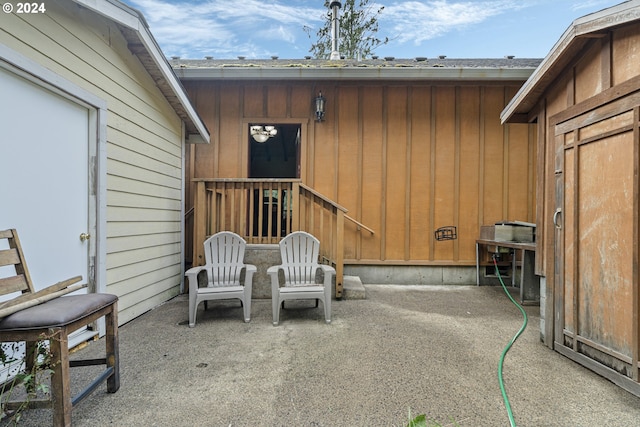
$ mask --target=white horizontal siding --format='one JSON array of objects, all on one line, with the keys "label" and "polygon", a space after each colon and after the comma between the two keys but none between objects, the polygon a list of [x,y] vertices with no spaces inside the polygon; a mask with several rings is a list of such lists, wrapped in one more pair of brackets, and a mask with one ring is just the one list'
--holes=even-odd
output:
[{"label": "white horizontal siding", "polygon": [[47,14],[27,15],[3,14],[0,29],[0,42],[28,57],[107,102],[107,137],[106,290],[119,296],[120,324],[130,320],[177,294],[181,280],[182,168],[182,123],[139,61],[128,51],[126,42],[116,26],[75,5],[47,2]]},{"label": "white horizontal siding", "polygon": [[179,174],[179,169],[174,169],[172,175],[168,175],[164,173],[155,171],[150,167],[143,167],[146,165],[138,165],[130,163],[125,163],[115,158],[109,157],[110,150],[107,151],[107,167],[108,175],[121,177],[141,182],[145,182],[171,188],[180,188],[180,177],[175,175]]},{"label": "white horizontal siding", "polygon": [[179,238],[174,237],[176,233],[157,233],[159,234],[147,235],[131,235],[124,237],[118,237],[107,239],[107,245],[108,257],[112,254],[135,250],[138,249],[146,249],[149,253],[148,258],[151,258],[157,254],[161,253],[162,246],[167,245],[172,245],[180,242]]},{"label": "white horizontal siding", "polygon": [[148,221],[161,222],[165,222],[169,223],[176,218],[176,213],[180,210],[156,209],[122,208],[121,208],[107,206],[107,215],[110,222],[144,222]]},{"label": "white horizontal siding", "polygon": [[[182,160],[180,154],[176,155],[174,147],[170,146],[171,152],[167,151],[165,145],[172,142],[165,138],[165,142],[159,144],[156,140],[159,135],[149,133],[145,135],[142,130],[138,135],[147,138],[147,140],[132,139],[131,135],[125,133],[119,128],[113,128],[110,137],[110,149],[115,154],[117,149],[128,151],[134,150],[138,155],[154,160],[159,163],[169,165],[172,167],[180,167]],[[173,137],[173,133],[168,135]]]},{"label": "white horizontal siding", "polygon": [[[126,251],[109,253],[108,257],[109,265],[114,269],[122,266],[131,265],[148,260],[149,259],[149,254],[147,248],[140,248],[138,249],[130,249]],[[180,242],[176,242],[173,244],[165,244],[159,249],[154,251],[154,254],[158,257],[163,257],[176,254],[180,252]]]},{"label": "white horizontal siding", "polygon": [[[154,276],[144,277],[152,285],[138,287],[134,292],[122,295],[119,304],[119,317],[118,319],[121,324],[129,321],[141,315],[175,296],[175,285],[173,279],[169,278],[162,279],[162,277],[167,277],[168,272],[160,271]],[[115,292],[120,291],[116,287]]]},{"label": "white horizontal siding", "polygon": [[[113,290],[121,286],[120,295],[121,296],[131,293],[136,291],[128,286],[127,282],[133,278],[141,276],[158,274],[164,269],[170,269],[176,264],[180,264],[180,253],[165,256],[142,260],[138,262],[110,269],[107,274]],[[163,277],[164,275],[159,276]]]},{"label": "white horizontal siding", "polygon": [[144,194],[153,197],[176,199],[180,199],[180,193],[177,189],[152,183],[140,181],[136,181],[123,176],[108,176],[108,189],[114,192],[124,192],[134,194]]},{"label": "white horizontal siding", "polygon": [[108,198],[112,201],[109,206],[120,207],[135,207],[147,209],[180,210],[181,206],[181,202],[179,199],[156,197],[138,193],[109,191],[109,194],[114,196]]}]

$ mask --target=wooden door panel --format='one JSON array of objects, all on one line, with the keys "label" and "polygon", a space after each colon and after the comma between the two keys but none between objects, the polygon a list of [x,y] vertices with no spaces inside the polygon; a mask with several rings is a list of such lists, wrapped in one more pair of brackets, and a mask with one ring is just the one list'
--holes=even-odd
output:
[{"label": "wooden door panel", "polygon": [[574,205],[575,201],[574,188],[575,169],[574,166],[575,148],[570,148],[565,151],[565,178],[563,192],[564,192],[563,215],[563,229],[568,231],[563,236],[563,250],[564,258],[561,258],[563,263],[561,270],[563,279],[564,299],[563,297],[564,309],[564,329],[570,332],[575,332],[574,317],[574,297],[575,280],[574,273],[574,240],[573,235],[570,231],[575,229],[574,212]]},{"label": "wooden door panel", "polygon": [[632,133],[628,132],[580,146],[578,173],[578,226],[575,230],[579,247],[578,268],[579,333],[586,338],[631,357],[632,296],[633,216],[633,157],[626,154],[633,152]]},{"label": "wooden door panel", "polygon": [[638,174],[640,127],[639,97],[633,94],[616,102],[581,110],[575,106],[576,115],[560,114],[551,119],[556,145],[556,208],[561,214],[561,228],[557,228],[554,249],[556,265],[554,301],[555,319],[554,336],[555,348],[562,353],[608,377],[632,392],[640,395],[638,380],[640,344],[640,292],[638,288]]}]

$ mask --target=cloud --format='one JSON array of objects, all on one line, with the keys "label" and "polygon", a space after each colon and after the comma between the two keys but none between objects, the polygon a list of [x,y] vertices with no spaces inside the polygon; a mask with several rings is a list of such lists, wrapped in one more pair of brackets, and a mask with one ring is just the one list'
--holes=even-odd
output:
[{"label": "cloud", "polygon": [[269,49],[261,46],[265,40],[281,43],[293,44],[302,34],[302,27],[321,23],[325,9],[306,6],[307,1],[280,3],[266,3],[255,0],[229,0],[224,2],[213,0],[188,0],[179,2],[168,0],[128,0],[129,4],[143,13],[154,36],[160,44],[165,54],[192,57],[208,55],[232,57],[239,54],[254,56],[264,55]]},{"label": "cloud", "polygon": [[279,25],[277,26],[273,26],[262,30],[257,33],[261,38],[277,40],[282,40],[291,43],[295,42],[296,38],[295,34],[290,29],[283,25]]},{"label": "cloud", "polygon": [[381,24],[390,24],[393,33],[392,37],[400,43],[411,42],[418,45],[425,41],[441,36],[452,31],[483,22],[492,17],[528,6],[524,1],[516,2],[503,0],[481,1],[457,1],[435,0],[433,1],[411,1],[395,3],[385,8],[380,20]]},{"label": "cloud", "polygon": [[571,9],[575,11],[579,11],[585,9],[590,9],[592,10],[598,8],[603,9],[612,6],[612,0],[581,0],[572,4]]}]

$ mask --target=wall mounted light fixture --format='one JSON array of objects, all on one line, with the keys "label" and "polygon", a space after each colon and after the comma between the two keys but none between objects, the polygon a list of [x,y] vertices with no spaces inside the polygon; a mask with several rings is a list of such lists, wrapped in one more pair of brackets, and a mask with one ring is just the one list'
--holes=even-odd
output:
[{"label": "wall mounted light fixture", "polygon": [[252,125],[250,128],[250,133],[254,140],[259,143],[265,143],[269,138],[273,137],[277,134],[277,130],[275,126],[269,125],[262,126],[260,125]]},{"label": "wall mounted light fixture", "polygon": [[319,94],[315,99],[315,111],[316,121],[320,122],[324,120],[325,112],[325,105],[326,99],[323,97],[321,92],[319,92]]}]

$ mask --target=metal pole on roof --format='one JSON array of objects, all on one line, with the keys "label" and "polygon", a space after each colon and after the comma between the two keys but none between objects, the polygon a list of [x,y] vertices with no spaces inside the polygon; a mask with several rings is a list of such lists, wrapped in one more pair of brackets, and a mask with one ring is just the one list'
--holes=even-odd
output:
[{"label": "metal pole on roof", "polygon": [[341,6],[340,1],[335,0],[330,3],[330,7],[332,11],[331,28],[331,38],[332,50],[330,58],[332,60],[340,60],[339,45],[339,10]]}]

